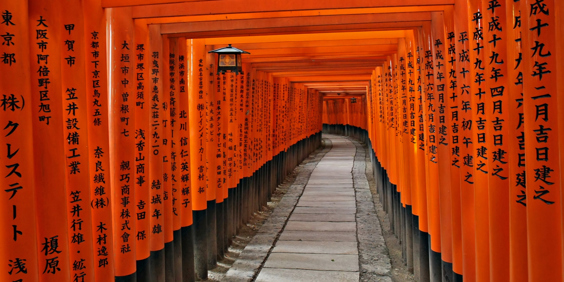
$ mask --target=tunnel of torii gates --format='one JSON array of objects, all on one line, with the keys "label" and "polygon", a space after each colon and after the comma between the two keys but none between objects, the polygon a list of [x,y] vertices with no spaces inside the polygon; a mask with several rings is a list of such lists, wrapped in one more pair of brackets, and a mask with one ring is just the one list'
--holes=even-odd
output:
[{"label": "tunnel of torii gates", "polygon": [[[206,277],[241,226],[263,205],[286,175],[321,144],[321,131],[349,135],[365,142],[370,149],[378,193],[402,246],[405,263],[419,281],[563,281],[563,198],[561,177],[564,165],[564,45],[564,0],[368,0],[278,1],[246,0],[195,1],[167,0],[3,0],[0,4],[0,154],[0,225],[0,281],[186,281]],[[251,53],[243,55],[242,74],[216,74],[217,55],[207,52],[230,44]]]}]

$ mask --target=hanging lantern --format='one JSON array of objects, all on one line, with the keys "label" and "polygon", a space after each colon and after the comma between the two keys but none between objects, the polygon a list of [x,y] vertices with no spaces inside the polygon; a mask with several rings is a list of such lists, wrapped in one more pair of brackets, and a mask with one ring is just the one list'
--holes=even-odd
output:
[{"label": "hanging lantern", "polygon": [[229,70],[230,70],[236,74],[243,74],[242,67],[242,54],[250,54],[250,53],[240,49],[233,47],[229,43],[228,47],[225,47],[210,51],[208,53],[218,53],[217,74],[224,73]]},{"label": "hanging lantern", "polygon": [[356,103],[356,101],[357,99],[353,97],[352,99],[351,97],[351,103]]}]

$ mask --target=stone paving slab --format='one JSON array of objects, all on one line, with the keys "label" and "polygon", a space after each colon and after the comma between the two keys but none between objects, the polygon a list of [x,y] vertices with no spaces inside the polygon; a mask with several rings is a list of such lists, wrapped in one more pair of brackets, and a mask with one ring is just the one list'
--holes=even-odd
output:
[{"label": "stone paving slab", "polygon": [[340,242],[318,241],[278,241],[276,245],[272,251],[274,253],[295,253],[318,254],[358,254],[357,243],[355,242]]},{"label": "stone paving slab", "polygon": [[345,242],[357,242],[356,233],[357,232],[347,231],[297,231],[285,230],[278,239],[281,241],[322,241]]},{"label": "stone paving slab", "polygon": [[315,185],[311,184],[313,185],[308,185],[306,193],[308,191],[351,191],[353,188],[351,184],[333,184],[319,185]]},{"label": "stone paving slab", "polygon": [[313,254],[283,253],[272,253],[263,267],[270,268],[303,269],[312,270],[341,271],[359,271],[358,256],[356,255],[328,254]]},{"label": "stone paving slab", "polygon": [[344,207],[355,208],[356,206],[354,201],[341,202],[313,201],[299,201],[298,203],[298,207],[302,206],[307,207]]},{"label": "stone paving slab", "polygon": [[354,202],[355,200],[355,196],[353,195],[339,195],[335,196],[329,195],[302,195],[302,196],[299,201],[310,202],[316,201],[321,202]]},{"label": "stone paving slab", "polygon": [[355,195],[354,191],[348,190],[339,191],[323,190],[319,189],[313,190],[308,189],[307,191],[303,192],[302,197],[309,196],[349,196],[354,197]]},{"label": "stone paving slab", "polygon": [[325,222],[355,222],[355,215],[350,213],[346,214],[338,213],[325,213],[321,214],[303,213],[293,213],[289,220],[292,221],[311,221],[316,222],[320,221]]},{"label": "stone paving slab", "polygon": [[349,213],[353,214],[356,213],[356,208],[340,207],[296,207],[294,210],[295,213]]},{"label": "stone paving slab", "polygon": [[356,231],[356,223],[352,222],[311,222],[293,221],[289,221],[286,226],[284,230],[303,231]]},{"label": "stone paving slab", "polygon": [[265,268],[264,268],[263,268],[256,280],[258,282],[310,282],[315,281],[332,282],[355,281],[359,281],[359,272],[331,271],[302,270],[296,269]]}]

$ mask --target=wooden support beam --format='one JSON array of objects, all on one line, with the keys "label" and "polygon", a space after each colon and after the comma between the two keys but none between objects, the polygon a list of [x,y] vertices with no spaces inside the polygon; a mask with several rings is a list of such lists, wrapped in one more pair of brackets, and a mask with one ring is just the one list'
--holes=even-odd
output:
[{"label": "wooden support beam", "polygon": [[211,1],[213,0],[101,0],[102,8],[121,7],[135,6],[158,5],[171,4],[189,2],[194,2]]},{"label": "wooden support beam", "polygon": [[314,65],[328,63],[343,63],[366,62],[367,64],[375,62],[383,62],[386,60],[387,54],[371,54],[371,56],[362,55],[354,54],[347,54],[345,55],[337,55],[329,56],[331,55],[317,56],[298,56],[292,57],[270,58],[256,58],[251,56],[245,59],[245,62],[250,63],[257,67],[262,66],[267,67],[274,64],[284,65],[297,64],[308,64]]},{"label": "wooden support beam", "polygon": [[[344,41],[340,40],[323,40],[301,41],[278,42],[268,43],[240,43],[235,46],[238,48],[246,51],[250,50],[273,49],[285,49],[313,47],[332,47],[339,46],[343,47],[352,46],[362,46],[389,45],[398,44],[398,38],[379,38],[375,39],[356,39]],[[213,45],[213,49],[219,48],[231,43],[224,44]]]},{"label": "wooden support beam", "polygon": [[371,77],[370,75],[339,75],[335,76],[298,76],[289,78],[289,81],[292,82],[304,83],[311,82],[325,82],[348,81],[370,81]]},{"label": "wooden support beam", "polygon": [[279,18],[252,19],[223,21],[199,22],[174,23],[162,24],[161,31],[164,34],[198,33],[206,32],[252,30],[264,29],[293,28],[297,30],[309,27],[320,27],[327,26],[332,27],[328,30],[334,31],[336,27],[340,26],[382,23],[395,23],[425,21],[431,21],[431,14],[428,12],[414,12],[410,13],[367,14],[359,15],[342,15],[320,16],[297,17]]},{"label": "wooden support beam", "polygon": [[272,49],[264,49],[244,50],[251,53],[251,55],[243,55],[243,60],[250,57],[268,57],[291,56],[326,55],[324,54],[365,54],[369,55],[375,53],[386,53],[395,52],[397,49],[397,44],[392,44],[388,45],[355,46],[345,46],[323,47],[286,48]]},{"label": "wooden support beam", "polygon": [[407,35],[405,30],[384,30],[379,32],[367,31],[359,31],[335,32],[299,34],[269,35],[244,36],[238,37],[210,38],[205,38],[206,45],[219,45],[232,44],[236,45],[243,44],[259,43],[263,44],[268,43],[280,43],[297,42],[320,41],[328,40],[346,42],[353,40],[385,39],[396,38],[403,38]]},{"label": "wooden support beam", "polygon": [[239,37],[244,36],[267,35],[301,34],[332,32],[347,32],[352,30],[357,31],[367,31],[376,32],[394,30],[402,30],[414,28],[419,28],[430,21],[407,21],[405,22],[392,22],[365,24],[332,25],[314,26],[288,27],[253,29],[231,30],[215,30],[199,32],[191,32],[170,34],[170,37],[183,37],[197,39],[220,37]]},{"label": "wooden support beam", "polygon": [[[287,1],[242,0],[226,0],[222,1],[198,1],[157,5],[139,6],[133,8],[133,18],[152,18],[182,16],[221,14],[254,13],[270,12],[293,11],[319,10],[342,9],[375,8],[399,8],[418,6],[453,5],[455,0],[404,0],[400,1],[378,0],[367,1],[365,0],[326,0],[304,1],[297,0]],[[160,0],[153,0],[154,3],[163,2]]]}]

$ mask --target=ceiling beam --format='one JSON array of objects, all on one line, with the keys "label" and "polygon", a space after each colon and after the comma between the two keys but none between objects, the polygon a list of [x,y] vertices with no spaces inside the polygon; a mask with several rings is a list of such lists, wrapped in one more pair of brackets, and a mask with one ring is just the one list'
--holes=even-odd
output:
[{"label": "ceiling beam", "polygon": [[326,82],[349,81],[368,81],[371,79],[371,75],[338,75],[334,76],[298,76],[289,78],[289,81],[294,82],[304,83],[311,82]]},{"label": "ceiling beam", "polygon": [[[225,0],[221,1],[200,1],[157,5],[137,6],[133,8],[133,18],[150,18],[182,16],[221,14],[254,13],[270,12],[291,11],[317,10],[336,9],[375,8],[380,8],[387,7],[391,8],[398,7],[445,5],[453,5],[455,0],[404,0],[400,1],[380,0],[373,0],[369,1],[363,0],[310,0],[306,1],[300,0],[270,1],[258,0]],[[153,4],[158,4],[163,0],[153,0]],[[109,5],[112,1],[107,0],[104,4]]]},{"label": "ceiling beam", "polygon": [[[393,44],[397,45],[399,40],[396,38],[388,38],[384,39],[360,39],[348,40],[344,42],[341,40],[329,40],[307,41],[274,42],[272,43],[240,43],[235,46],[238,48],[246,51],[249,50],[272,49],[284,49],[314,47],[331,47],[340,46],[344,47],[349,46],[366,46],[385,45],[389,45]],[[224,44],[219,45],[213,45],[212,49],[222,48]]]},{"label": "ceiling beam", "polygon": [[393,38],[397,39],[406,37],[406,30],[385,30],[376,32],[370,31],[349,31],[345,32],[329,32],[321,33],[295,34],[273,35],[261,35],[237,37],[213,38],[205,38],[205,44],[210,45],[241,44],[262,43],[283,43],[296,42],[319,41],[338,41],[345,42],[351,40],[389,39]]},{"label": "ceiling beam", "polygon": [[370,56],[355,54],[340,54],[338,55],[334,54],[332,55],[327,55],[319,56],[315,55],[309,56],[282,57],[278,58],[271,58],[253,57],[251,56],[245,59],[245,63],[250,63],[260,65],[270,65],[274,63],[282,65],[300,63],[306,63],[317,64],[330,63],[328,64],[336,63],[340,63],[351,62],[349,63],[362,62],[371,63],[371,61],[385,61],[388,54],[371,54]]},{"label": "ceiling beam", "polygon": [[361,15],[343,15],[321,16],[296,17],[280,18],[252,19],[223,21],[199,22],[173,23],[161,25],[161,34],[167,34],[197,33],[208,32],[266,29],[287,28],[300,28],[309,27],[332,26],[355,25],[363,24],[412,22],[421,21],[431,21],[431,12],[414,12],[412,13],[367,14]]}]

